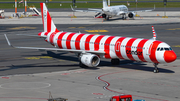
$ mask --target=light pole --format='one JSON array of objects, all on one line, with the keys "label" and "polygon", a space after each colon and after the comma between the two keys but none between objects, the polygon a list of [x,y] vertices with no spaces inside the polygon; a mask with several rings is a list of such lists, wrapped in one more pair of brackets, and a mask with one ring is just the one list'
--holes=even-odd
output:
[{"label": "light pole", "polygon": [[163,0],[164,4],[164,14],[163,18],[168,18],[168,16],[166,16],[166,8],[167,0]]}]

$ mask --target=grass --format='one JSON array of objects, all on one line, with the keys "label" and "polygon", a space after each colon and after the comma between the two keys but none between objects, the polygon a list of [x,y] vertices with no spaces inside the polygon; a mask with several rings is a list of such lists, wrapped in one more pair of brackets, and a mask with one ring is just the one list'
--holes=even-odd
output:
[{"label": "grass", "polygon": [[[0,0],[0,2],[5,1],[3,2],[8,2],[9,1],[14,2],[16,0]],[[101,0],[75,0],[78,1],[103,1]],[[163,0],[137,0],[140,1],[162,1],[163,3]],[[110,0],[113,1],[136,1],[134,0]],[[26,0],[29,1],[40,1],[44,2],[46,0]],[[73,0],[51,0],[53,1],[71,1]],[[167,0],[170,1],[180,1],[178,0]],[[21,1],[22,0],[17,0],[17,2]],[[52,1],[50,0],[48,0],[50,1]]]},{"label": "grass", "polygon": [[[140,8],[153,8],[155,3],[156,8],[161,7],[161,8],[164,7],[163,1],[162,3],[160,2],[156,3],[158,2],[154,3],[150,2],[146,3],[141,2],[139,3],[138,3],[137,7]],[[76,3],[77,8],[102,8],[102,3]],[[60,6],[60,3],[48,3],[48,8],[70,8],[70,5],[72,5],[72,3],[62,3],[62,6]],[[4,3],[0,3],[0,9],[14,9],[14,5],[13,3],[9,3],[5,4]],[[167,7],[180,7],[180,2],[168,2],[167,5]],[[40,8],[40,7],[39,3],[28,3],[28,6],[32,6],[33,4],[36,8]],[[135,8],[136,6],[136,4],[134,3],[130,3],[130,7],[128,8]],[[111,5],[122,5],[122,4],[126,5],[126,3],[111,3]],[[24,8],[23,3],[19,4],[18,2],[18,8]],[[13,1],[11,0],[6,0],[9,1]],[[41,0],[43,1],[45,0]],[[0,0],[1,1],[3,0]]]}]

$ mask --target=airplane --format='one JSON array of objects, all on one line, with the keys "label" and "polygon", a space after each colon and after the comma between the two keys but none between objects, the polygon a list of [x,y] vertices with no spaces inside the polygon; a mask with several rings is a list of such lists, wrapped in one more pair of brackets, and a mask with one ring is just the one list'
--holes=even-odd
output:
[{"label": "airplane", "polygon": [[[154,73],[158,73],[159,71],[157,65],[160,63],[169,63],[175,61],[177,57],[175,53],[172,49],[167,43],[160,41],[156,40],[156,33],[154,28],[152,25],[153,38],[150,39],[136,38],[120,36],[98,35],[82,33],[68,32],[59,31],[56,27],[45,4],[46,3],[40,3],[41,9],[42,19],[44,31],[37,34],[38,37],[42,38],[49,43],[54,46],[54,48],[50,48],[30,47],[23,47],[13,46],[10,42],[6,34],[4,34],[7,41],[8,45],[15,48],[26,49],[34,49],[48,51],[63,51],[75,53],[78,57],[80,62],[79,61],[80,66],[93,67],[97,67],[100,62],[100,58],[111,59],[111,63],[114,65],[118,65],[120,61],[120,59],[124,59],[143,62],[149,62],[153,63],[155,67],[154,72]],[[36,36],[34,35],[26,35],[29,36]]]},{"label": "airplane", "polygon": [[144,10],[132,11],[128,11],[128,7],[124,5],[109,6],[107,5],[107,1],[105,0],[103,0],[103,8],[101,9],[93,9],[89,8],[88,10],[77,10],[73,9],[72,5],[71,8],[73,11],[80,12],[96,12],[97,14],[95,16],[96,19],[98,16],[103,16],[101,17],[106,19],[104,20],[109,20],[109,18],[117,16],[122,16],[122,19],[125,20],[126,18],[126,14],[128,14],[128,17],[134,19],[135,13],[138,12],[146,12],[151,11],[155,9],[155,7],[154,5],[154,9],[148,10]]}]

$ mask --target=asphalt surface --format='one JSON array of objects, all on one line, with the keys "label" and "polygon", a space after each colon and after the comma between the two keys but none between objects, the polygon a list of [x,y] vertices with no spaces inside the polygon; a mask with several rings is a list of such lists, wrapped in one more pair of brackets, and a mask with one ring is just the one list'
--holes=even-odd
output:
[{"label": "asphalt surface", "polygon": [[[75,69],[80,68],[78,65],[78,59],[74,54],[70,53],[62,52],[64,53],[50,52],[40,52],[36,50],[32,50],[16,49],[13,48],[8,46],[3,34],[7,34],[8,37],[11,42],[14,46],[21,46],[42,47],[52,47],[52,46],[45,42],[43,39],[34,37],[30,37],[19,35],[16,34],[30,34],[35,35],[42,31],[43,29],[42,25],[0,25],[0,37],[1,43],[0,55],[1,67],[7,69],[2,69],[0,75],[9,75],[23,73],[21,74],[28,73],[29,73],[52,72],[54,72],[52,71]],[[106,30],[109,32],[92,32],[92,34],[100,34],[107,35],[124,36],[131,37],[144,38],[148,39],[152,38],[152,34],[151,27],[153,25],[115,25],[96,25],[92,24],[92,25],[85,24],[63,25],[57,24],[57,29],[65,31],[75,32],[90,33],[85,31],[86,30]],[[176,52],[178,60],[180,58],[179,45],[179,30],[177,26],[179,26],[180,24],[157,24],[155,25],[154,25],[157,35],[157,39],[165,42],[169,44],[173,49]],[[99,65],[110,65],[110,61],[105,61],[105,63],[103,62]],[[59,66],[64,66],[60,69]],[[70,62],[68,61],[73,61],[75,62]],[[47,69],[42,69],[42,68],[46,68]],[[45,59],[48,58],[50,59]],[[62,60],[64,61],[59,61]]]},{"label": "asphalt surface", "polygon": [[[51,91],[53,98],[60,97],[66,98],[70,101],[109,101],[109,98],[114,95],[129,94],[133,95],[133,99],[143,99],[147,101],[179,101],[180,92],[179,77],[180,71],[179,67],[180,51],[180,41],[179,39],[180,23],[173,20],[172,22],[166,23],[138,24],[131,24],[131,20],[126,24],[110,24],[106,23],[98,24],[56,24],[57,28],[64,31],[88,33],[106,35],[124,36],[128,37],[145,38],[149,39],[153,37],[151,25],[154,25],[157,35],[157,39],[165,42],[170,45],[177,55],[177,59],[175,62],[168,64],[160,64],[158,65],[160,73],[154,74],[153,71],[154,68],[152,63],[139,63],[126,60],[121,60],[120,64],[116,66],[112,66],[109,60],[103,59],[97,68],[80,68],[78,58],[73,53],[63,52],[50,52],[52,51],[45,52],[34,50],[16,49],[9,47],[5,39],[4,34],[6,34],[11,42],[14,46],[37,47],[52,47],[52,46],[40,38],[17,35],[18,34],[29,34],[36,35],[44,30],[42,24],[1,24],[0,27],[0,78],[0,100],[7,101],[43,101],[49,99],[49,91]],[[25,18],[29,21],[33,21],[33,19]],[[86,32],[86,30],[90,30],[95,32]],[[138,19],[133,21],[139,23]],[[106,30],[106,32],[102,32],[99,30]],[[117,20],[113,20],[111,23],[115,22]],[[163,23],[166,19],[162,19]],[[18,21],[24,21],[19,19]],[[6,21],[12,21],[11,19]]]}]

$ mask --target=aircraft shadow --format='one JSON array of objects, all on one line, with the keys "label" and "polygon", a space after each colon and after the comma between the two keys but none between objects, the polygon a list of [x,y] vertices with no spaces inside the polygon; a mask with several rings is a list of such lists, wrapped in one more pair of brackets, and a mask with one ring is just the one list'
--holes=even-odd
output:
[{"label": "aircraft shadow", "polygon": [[[66,64],[61,64],[63,63],[56,65],[52,64],[54,63],[48,65],[43,62],[41,63],[30,64],[20,65],[15,65],[7,66],[11,68],[1,69],[0,70],[0,71],[13,70],[13,69],[28,68],[39,68],[39,72],[41,71],[40,69],[42,69],[42,73],[44,71],[48,72],[47,71],[51,72],[61,70],[73,70],[81,68],[93,70],[96,70],[100,68],[96,67],[98,68],[86,67],[87,66],[83,67],[79,67],[79,63],[76,63],[68,65],[67,61]],[[151,72],[153,72],[154,68],[152,63],[152,67],[150,67],[146,66],[146,64],[142,62],[136,62],[128,60],[121,60],[119,65],[117,65],[113,66],[113,67],[122,68],[126,68],[130,69],[146,71]],[[71,61],[79,62],[79,59],[77,57],[73,56],[68,56],[70,55],[66,56],[64,54],[70,53],[68,52],[55,53],[50,51],[47,51],[47,54],[42,54],[37,56],[49,56],[56,59],[60,59],[64,60]],[[110,61],[108,60],[109,61],[104,61],[102,60],[99,65],[99,67],[108,66],[108,67],[112,67],[112,66]],[[159,72],[162,73],[174,73],[176,72],[167,69],[161,68],[159,68]],[[51,70],[52,69],[54,70]]]},{"label": "aircraft shadow", "polygon": [[[152,63],[152,67],[148,66],[146,66],[146,64],[142,62],[138,62],[138,63],[134,61],[132,61],[128,63],[128,61],[131,61],[129,60],[123,60],[125,61],[120,61],[120,65],[113,66],[119,68],[123,68],[137,70],[145,71],[152,72],[154,71],[154,67]],[[159,67],[158,66],[159,72],[160,73],[176,73],[174,71],[167,69]],[[121,63],[122,62],[124,63]]]}]

